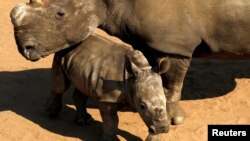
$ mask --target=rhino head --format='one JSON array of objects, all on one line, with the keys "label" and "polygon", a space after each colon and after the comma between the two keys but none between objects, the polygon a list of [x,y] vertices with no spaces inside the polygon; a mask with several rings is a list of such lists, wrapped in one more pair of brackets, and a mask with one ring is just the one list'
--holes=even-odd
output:
[{"label": "rhino head", "polygon": [[97,13],[106,13],[104,12],[96,12],[101,10],[101,8],[97,8],[96,0],[42,0],[30,0],[30,2],[26,4],[19,4],[13,8],[10,14],[13,25],[14,25],[15,37],[19,52],[28,60],[35,61],[39,59],[55,52],[79,43],[88,37],[95,29],[99,25],[100,19]]},{"label": "rhino head", "polygon": [[132,75],[134,79],[130,83],[131,89],[131,93],[130,100],[135,106],[139,114],[149,129],[149,133],[153,135],[160,133],[168,132],[169,128],[169,121],[167,115],[166,104],[166,100],[163,89],[162,80],[160,74],[167,71],[169,67],[169,59],[162,59],[157,67],[152,69],[147,60],[141,52],[136,50],[129,56],[127,60],[129,60],[126,66],[128,73]]}]

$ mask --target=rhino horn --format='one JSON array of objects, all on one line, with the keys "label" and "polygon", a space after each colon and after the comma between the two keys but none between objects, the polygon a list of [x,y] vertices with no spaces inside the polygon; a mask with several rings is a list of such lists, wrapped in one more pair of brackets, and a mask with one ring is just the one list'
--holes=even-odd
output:
[{"label": "rhino horn", "polygon": [[28,7],[26,4],[21,3],[21,4],[16,5],[12,10],[10,14],[11,19],[12,23],[16,26],[20,26],[20,24],[25,16],[27,15],[27,11]]}]

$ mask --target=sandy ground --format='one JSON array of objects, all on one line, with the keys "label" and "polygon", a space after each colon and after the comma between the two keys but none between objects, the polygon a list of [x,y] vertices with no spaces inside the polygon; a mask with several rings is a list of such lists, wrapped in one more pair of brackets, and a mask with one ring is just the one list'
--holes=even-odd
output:
[{"label": "sandy ground", "polygon": [[[26,60],[18,53],[13,34],[13,28],[10,22],[9,14],[12,7],[16,4],[21,2],[25,2],[28,0],[0,0],[0,45],[1,43],[0,52],[0,141],[74,141],[80,140],[93,141],[100,139],[102,131],[102,123],[98,109],[88,109],[96,121],[91,126],[82,126],[76,125],[72,122],[75,110],[72,104],[71,91],[68,92],[63,99],[64,105],[62,112],[57,119],[49,119],[44,109],[44,104],[50,92],[50,69],[53,55],[34,63]],[[186,110],[187,116],[184,125],[172,126],[169,133],[160,135],[163,141],[207,141],[207,124],[250,124],[250,103],[249,99],[250,93],[250,61],[237,61],[193,60],[189,71],[185,80],[183,92],[183,98],[181,102],[182,107]],[[119,138],[122,140],[137,141],[144,140],[147,135],[147,129],[137,113],[125,112],[119,114],[120,121],[119,126]],[[103,35],[102,31],[96,31]]]}]

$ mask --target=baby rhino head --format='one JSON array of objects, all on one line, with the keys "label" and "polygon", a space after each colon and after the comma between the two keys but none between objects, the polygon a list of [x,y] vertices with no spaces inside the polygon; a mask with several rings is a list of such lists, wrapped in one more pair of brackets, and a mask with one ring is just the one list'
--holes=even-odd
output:
[{"label": "baby rhino head", "polygon": [[[156,69],[152,69],[147,60],[141,52],[136,50],[131,53],[127,58],[127,62],[128,62],[126,67],[128,72],[133,76],[132,85],[132,94],[131,99],[140,115],[143,120],[149,129],[149,134],[156,134],[161,133],[168,132],[169,128],[169,121],[167,116],[166,105],[166,99],[164,93],[161,76],[160,77],[160,73],[163,73],[167,71],[169,67],[169,63],[168,59],[164,59],[160,61]],[[154,70],[158,70],[157,72]]]}]

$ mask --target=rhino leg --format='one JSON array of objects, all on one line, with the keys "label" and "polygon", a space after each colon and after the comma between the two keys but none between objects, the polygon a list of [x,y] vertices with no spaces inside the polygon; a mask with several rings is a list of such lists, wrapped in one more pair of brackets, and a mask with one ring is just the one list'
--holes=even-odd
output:
[{"label": "rhino leg", "polygon": [[82,93],[77,89],[75,89],[73,96],[74,101],[76,108],[76,113],[75,117],[74,122],[78,124],[90,124],[93,120],[92,116],[87,112],[87,108],[86,108],[88,97],[89,96],[87,96]]},{"label": "rhino leg", "polygon": [[53,118],[56,117],[57,117],[61,110],[62,106],[62,97],[64,92],[69,88],[70,84],[70,82],[64,72],[63,69],[60,64],[61,64],[61,59],[60,55],[56,54],[55,54],[52,67],[52,87],[51,94],[47,101],[46,105],[47,105],[46,109],[49,113],[49,116]]},{"label": "rhino leg", "polygon": [[178,56],[171,56],[169,57],[170,61],[170,67],[168,71],[166,73],[162,74],[163,85],[165,89],[165,95],[167,99],[167,105],[168,113],[169,113],[172,124],[182,124],[184,121],[185,116],[185,112],[181,107],[179,104],[179,101],[181,97],[181,93],[183,85],[183,82],[187,71],[190,65],[191,59],[192,58],[186,58]]},{"label": "rhino leg", "polygon": [[103,123],[103,135],[101,139],[101,141],[115,141],[119,140],[116,135],[117,133],[119,118],[118,120],[117,110],[118,112],[117,104],[113,103],[100,103],[99,107]]}]

